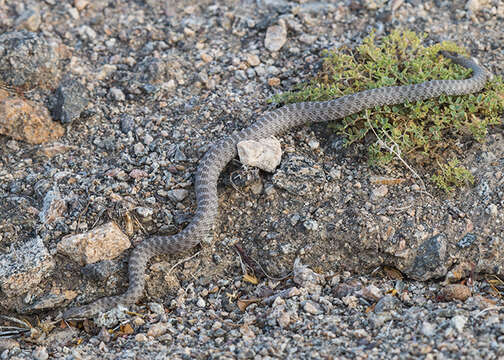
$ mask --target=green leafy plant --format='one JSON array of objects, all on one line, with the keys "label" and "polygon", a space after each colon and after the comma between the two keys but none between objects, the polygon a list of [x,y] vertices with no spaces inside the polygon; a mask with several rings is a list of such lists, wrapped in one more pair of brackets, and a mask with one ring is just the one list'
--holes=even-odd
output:
[{"label": "green leafy plant", "polygon": [[[460,140],[483,142],[490,126],[500,124],[500,115],[504,108],[504,84],[501,77],[494,77],[486,85],[482,92],[456,97],[447,96],[426,100],[369,109],[342,119],[330,125],[339,133],[344,135],[347,145],[363,140],[370,133],[377,139],[369,147],[369,160],[372,165],[385,166],[397,159],[398,154],[416,167],[437,175],[429,178],[439,187],[448,192],[463,184],[472,183],[467,176],[470,172],[457,162],[455,166],[443,159],[456,159],[461,157]],[[429,46],[421,45],[425,35],[420,36],[410,31],[396,30],[378,41],[374,33],[365,38],[362,44],[355,49],[343,48],[325,53],[322,70],[313,80],[293,91],[283,93],[273,97],[272,101],[284,103],[307,101],[323,101],[372,88],[413,84],[436,79],[463,79],[469,77],[472,71],[454,63],[438,54],[441,49],[466,54],[464,49],[451,42],[445,42]],[[397,149],[396,153],[389,150]]]},{"label": "green leafy plant", "polygon": [[474,177],[468,170],[461,166],[459,166],[459,162],[455,157],[446,164],[439,164],[439,169],[437,175],[432,175],[431,179],[438,187],[446,192],[451,192],[457,187],[465,185],[474,183]]}]

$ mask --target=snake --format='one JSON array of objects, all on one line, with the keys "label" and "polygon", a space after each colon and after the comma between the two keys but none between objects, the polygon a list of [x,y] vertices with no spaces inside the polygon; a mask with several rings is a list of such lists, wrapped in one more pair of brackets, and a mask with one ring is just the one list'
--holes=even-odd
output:
[{"label": "snake", "polygon": [[472,70],[471,78],[456,80],[431,80],[416,84],[375,88],[366,90],[327,101],[312,101],[289,104],[263,114],[258,120],[242,130],[236,131],[211,145],[198,164],[194,179],[194,187],[196,199],[196,211],[190,223],[179,233],[168,236],[152,236],[139,243],[131,252],[128,267],[129,284],[127,290],[122,294],[101,298],[89,304],[70,308],[63,313],[63,319],[80,318],[89,318],[112,309],[119,305],[127,307],[139,301],[143,294],[145,283],[145,274],[148,261],[155,255],[174,254],[189,250],[205,239],[212,236],[215,220],[218,214],[218,200],[217,185],[218,179],[225,166],[237,155],[237,143],[247,140],[258,140],[274,136],[301,125],[338,120],[367,109],[385,105],[391,105],[434,98],[444,95],[455,96],[478,92],[483,88],[489,76],[488,72],[473,59],[453,52],[440,51],[439,54],[449,59],[454,63]]}]

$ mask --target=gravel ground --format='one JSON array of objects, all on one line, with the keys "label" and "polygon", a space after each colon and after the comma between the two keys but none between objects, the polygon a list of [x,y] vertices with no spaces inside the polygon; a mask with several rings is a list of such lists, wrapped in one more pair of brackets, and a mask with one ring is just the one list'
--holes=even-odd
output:
[{"label": "gravel ground", "polygon": [[[194,210],[193,175],[199,159],[217,138],[247,125],[274,105],[266,102],[275,93],[287,90],[317,73],[323,49],[359,44],[373,28],[379,36],[399,27],[427,33],[427,43],[451,40],[463,45],[495,75],[504,71],[504,1],[343,0],[330,2],[244,1],[44,1],[37,2],[0,0],[0,76],[5,88],[29,101],[30,108],[47,108],[59,123],[49,124],[48,142],[37,146],[43,134],[0,136],[0,311],[6,316],[0,324],[0,359],[78,359],[251,358],[491,359],[504,358],[504,313],[500,296],[504,271],[504,239],[502,135],[494,128],[486,144],[464,143],[465,163],[477,179],[477,185],[448,197],[429,189],[435,196],[423,195],[404,168],[378,169],[368,167],[364,144],[343,148],[341,139],[323,124],[296,129],[279,138],[285,155],[274,175],[242,167],[237,160],[226,168],[220,182],[220,213],[214,238],[185,254],[154,258],[149,268],[145,298],[128,312],[91,321],[63,323],[54,319],[66,307],[125,290],[128,249],[152,233],[175,234],[188,223]],[[123,231],[123,241],[108,246],[98,262],[72,256],[78,251],[61,241],[65,235],[88,234],[97,228],[104,232]],[[400,179],[397,184],[379,187],[376,178]],[[12,318],[29,320],[32,327],[15,322]],[[245,268],[259,280],[243,278]],[[7,335],[24,328],[22,336]],[[45,111],[36,111],[42,122]]]}]

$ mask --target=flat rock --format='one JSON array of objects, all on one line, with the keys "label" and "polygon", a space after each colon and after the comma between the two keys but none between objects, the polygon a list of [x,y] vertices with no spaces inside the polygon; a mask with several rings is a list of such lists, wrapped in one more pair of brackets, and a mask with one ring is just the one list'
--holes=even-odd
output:
[{"label": "flat rock", "polygon": [[131,246],[129,239],[114,222],[109,222],[86,233],[66,236],[58,243],[57,248],[58,252],[66,255],[75,261],[83,265],[94,263],[103,260],[110,260],[120,255],[123,251]]}]

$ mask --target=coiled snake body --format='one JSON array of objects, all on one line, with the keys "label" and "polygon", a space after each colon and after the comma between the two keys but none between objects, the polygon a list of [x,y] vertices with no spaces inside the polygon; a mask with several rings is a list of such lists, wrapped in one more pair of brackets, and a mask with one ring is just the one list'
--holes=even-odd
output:
[{"label": "coiled snake body", "polygon": [[210,148],[199,163],[195,177],[195,187],[197,210],[190,224],[179,233],[172,236],[155,236],[143,241],[133,250],[129,262],[129,286],[126,292],[120,295],[102,298],[90,304],[69,309],[63,314],[63,318],[89,317],[108,310],[119,304],[127,306],[139,300],[143,293],[145,282],[145,271],[147,263],[151,257],[157,254],[171,254],[185,251],[195,246],[205,237],[210,236],[218,210],[217,180],[222,170],[237,154],[236,144],[244,140],[257,140],[281,133],[291,128],[305,124],[336,120],[375,106],[398,104],[407,101],[414,101],[437,97],[441,95],[460,95],[476,92],[482,89],[487,79],[487,71],[471,60],[452,53],[442,52],[443,56],[450,58],[453,62],[473,70],[472,78],[461,80],[435,80],[413,85],[386,87],[368,90],[323,102],[309,102],[290,104],[265,114],[256,122],[244,129],[220,140]]}]

